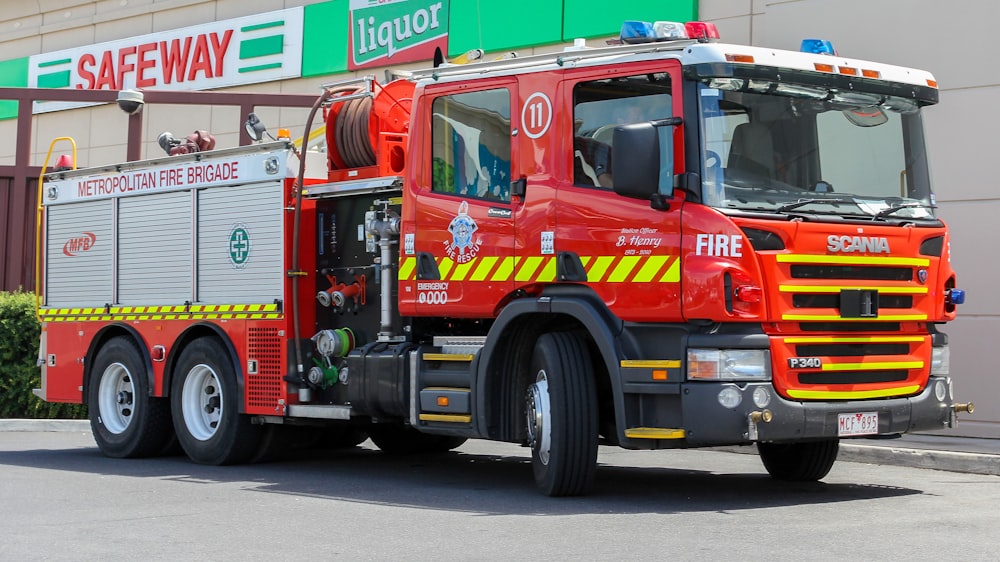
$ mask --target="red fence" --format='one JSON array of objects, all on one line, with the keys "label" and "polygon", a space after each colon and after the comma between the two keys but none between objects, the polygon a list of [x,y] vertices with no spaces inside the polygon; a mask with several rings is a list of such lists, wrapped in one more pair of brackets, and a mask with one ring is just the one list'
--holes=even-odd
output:
[{"label": "red fence", "polygon": [[36,192],[37,177],[28,179],[27,184],[15,185],[11,166],[0,166],[0,291],[14,291],[20,289],[33,291],[35,279],[35,256]]}]

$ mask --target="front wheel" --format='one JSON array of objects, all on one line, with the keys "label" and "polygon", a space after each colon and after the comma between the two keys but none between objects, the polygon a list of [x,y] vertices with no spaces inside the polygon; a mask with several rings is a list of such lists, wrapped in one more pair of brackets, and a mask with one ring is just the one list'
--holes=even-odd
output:
[{"label": "front wheel", "polygon": [[172,436],[169,405],[165,398],[150,397],[148,375],[142,356],[131,339],[119,335],[102,346],[95,359],[91,379],[88,386],[88,409],[93,434],[98,447],[105,456],[120,458],[143,457],[158,454],[166,448]]},{"label": "front wheel", "polygon": [[811,442],[785,444],[777,443],[757,443],[760,457],[765,468],[772,477],[779,480],[792,481],[818,481],[828,474],[836,460],[839,450],[839,439]]},{"label": "front wheel", "polygon": [[533,353],[531,371],[536,377],[527,389],[526,404],[528,439],[531,448],[533,472],[536,484],[541,491],[550,496],[568,496],[585,494],[591,487],[595,476],[598,445],[598,428],[597,401],[593,369],[588,351],[581,338],[569,333],[550,333],[540,337]]},{"label": "front wheel", "polygon": [[235,369],[228,359],[229,354],[220,341],[214,338],[201,338],[189,344],[180,355],[171,388],[171,404],[177,438],[188,457],[196,463],[216,465],[244,463],[251,459],[257,452],[261,434],[261,428],[252,424],[248,416],[240,414]]}]

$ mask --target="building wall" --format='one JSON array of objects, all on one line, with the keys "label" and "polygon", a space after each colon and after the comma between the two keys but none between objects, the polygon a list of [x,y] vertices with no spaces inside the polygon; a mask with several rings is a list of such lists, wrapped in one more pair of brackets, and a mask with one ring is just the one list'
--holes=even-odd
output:
[{"label": "building wall", "polygon": [[[697,5],[698,18],[716,22],[726,42],[796,50],[803,37],[829,38],[843,55],[931,70],[941,86],[941,103],[927,112],[926,127],[939,211],[952,228],[952,261],[959,274],[959,286],[968,290],[968,303],[962,306],[960,319],[944,328],[951,335],[951,364],[959,399],[972,399],[978,404],[975,416],[964,416],[958,434],[1000,438],[1000,377],[996,377],[986,350],[996,344],[1000,330],[1000,299],[987,285],[1000,271],[990,240],[999,232],[1000,194],[988,169],[995,143],[992,136],[1000,127],[1000,113],[985,110],[1000,96],[1000,71],[990,49],[977,48],[976,39],[991,37],[995,0],[963,0],[957,4],[925,0],[702,0]],[[0,52],[7,59],[314,3],[307,0],[26,0],[0,3]],[[33,124],[32,165],[41,165],[52,137],[70,135],[80,143],[80,165],[97,165],[123,160],[126,116],[113,105],[37,116]],[[220,147],[237,145],[239,132],[236,108],[149,107],[144,120],[144,158],[162,154],[154,141],[159,132],[169,130],[181,136],[206,127],[216,135]],[[320,84],[358,74],[349,72],[334,76],[320,76],[234,88],[245,91],[319,93]],[[280,126],[301,130],[307,110],[265,109],[258,113],[272,130]],[[611,4],[601,13],[628,11],[629,5],[642,6],[642,19],[655,2],[633,0]],[[13,164],[14,146],[0,142],[0,164]],[[561,49],[560,42],[538,47],[518,47],[521,55]],[[15,121],[0,121],[0,138],[14,139]],[[511,0],[504,6],[550,5],[550,0]],[[566,16],[560,25],[586,25],[592,18],[572,22]],[[465,0],[451,0],[456,9],[468,10]],[[469,41],[484,30],[464,31]],[[487,40],[498,26],[484,28]],[[503,15],[490,13],[490,23]],[[426,62],[401,67],[425,67]],[[540,32],[549,42],[556,38]],[[589,42],[600,46],[600,38]]]}]

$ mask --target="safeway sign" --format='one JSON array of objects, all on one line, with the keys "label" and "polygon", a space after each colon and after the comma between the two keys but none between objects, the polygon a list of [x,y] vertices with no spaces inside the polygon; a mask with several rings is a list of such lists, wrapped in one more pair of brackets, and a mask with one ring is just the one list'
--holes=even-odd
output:
[{"label": "safeway sign", "polygon": [[[155,89],[203,90],[295,78],[301,75],[303,20],[304,9],[300,7],[123,39],[33,56],[29,60],[29,87],[68,88],[117,91],[128,88]],[[62,109],[66,104],[35,102],[35,112]]]}]

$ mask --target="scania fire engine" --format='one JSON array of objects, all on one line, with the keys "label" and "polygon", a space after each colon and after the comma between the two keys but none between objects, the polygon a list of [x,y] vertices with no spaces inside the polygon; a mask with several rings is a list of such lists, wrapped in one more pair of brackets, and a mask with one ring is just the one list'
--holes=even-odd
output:
[{"label": "scania fire engine", "polygon": [[594,479],[599,442],[634,450],[755,444],[767,472],[783,480],[821,480],[834,465],[840,440],[948,428],[973,407],[953,398],[947,338],[937,326],[953,319],[964,297],[950,264],[948,229],[935,212],[921,114],[939,99],[937,84],[928,72],[838,56],[823,42],[807,42],[802,52],[723,44],[711,24],[631,23],[623,27],[621,46],[576,45],[558,53],[431,68],[400,74],[383,85],[370,76],[325,86],[314,108],[325,119],[326,152],[302,149],[284,140],[48,174],[41,191],[41,396],[50,401],[87,403],[96,444],[109,457],[158,455],[176,441],[193,462],[213,464],[248,462],[296,429],[321,431],[320,444],[355,445],[367,436],[385,452],[444,452],[474,437],[530,447],[535,482],[546,495],[585,494]]}]

